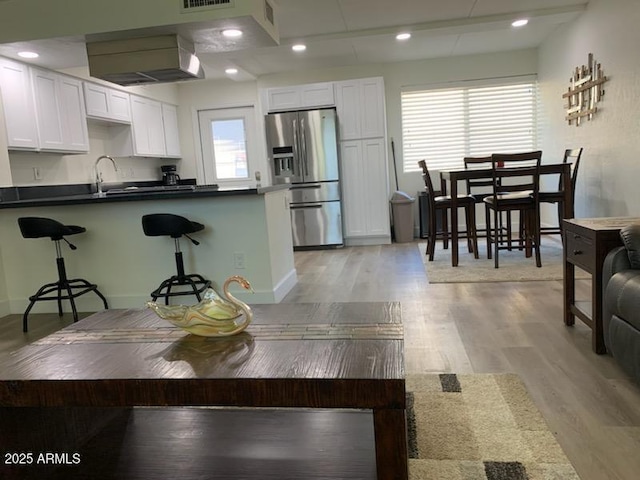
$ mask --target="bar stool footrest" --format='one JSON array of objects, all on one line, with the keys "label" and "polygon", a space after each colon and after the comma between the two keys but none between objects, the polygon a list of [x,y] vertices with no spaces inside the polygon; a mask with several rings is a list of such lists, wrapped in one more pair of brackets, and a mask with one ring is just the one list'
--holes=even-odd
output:
[{"label": "bar stool footrest", "polygon": [[[191,274],[182,276],[175,275],[162,282],[161,285],[150,294],[154,301],[160,297],[166,298],[184,295],[195,295],[200,302],[201,298],[200,293],[202,293],[211,286],[211,281],[206,279],[198,274]],[[182,286],[190,286],[192,290],[171,291],[173,287],[180,287]]]},{"label": "bar stool footrest", "polygon": [[[42,286],[37,293],[29,297],[29,301],[62,300],[68,300],[72,298],[76,298],[86,293],[99,290],[98,289],[97,285],[89,283],[89,282],[83,279],[74,279],[72,280],[68,280],[67,283],[59,282],[53,282]],[[55,292],[55,296],[47,297],[45,295]],[[77,292],[73,292],[74,289],[84,289]],[[79,285],[72,285],[78,282],[83,282]],[[72,291],[70,296],[68,290],[72,290]],[[61,292],[59,296],[58,292]]]}]

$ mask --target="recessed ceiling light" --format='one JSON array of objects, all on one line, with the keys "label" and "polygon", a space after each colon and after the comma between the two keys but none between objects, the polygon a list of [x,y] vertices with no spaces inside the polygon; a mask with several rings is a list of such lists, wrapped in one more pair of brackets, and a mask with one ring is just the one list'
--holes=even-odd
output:
[{"label": "recessed ceiling light", "polygon": [[296,44],[291,47],[293,51],[297,52],[301,52],[306,50],[306,45],[302,44]]},{"label": "recessed ceiling light", "polygon": [[400,33],[396,35],[396,39],[399,40],[407,40],[412,37],[410,33]]},{"label": "recessed ceiling light", "polygon": [[24,52],[19,52],[18,55],[19,56],[23,58],[29,58],[31,59],[40,57],[39,56],[39,54],[35,52],[27,51],[22,51]]},{"label": "recessed ceiling light", "polygon": [[243,34],[241,30],[235,29],[227,29],[222,32],[225,37],[234,38],[240,37]]},{"label": "recessed ceiling light", "polygon": [[237,68],[227,68],[225,71],[225,73],[232,75],[239,73]]},{"label": "recessed ceiling light", "polygon": [[515,21],[510,24],[514,27],[520,27],[524,26],[528,24],[528,19],[520,19]]}]

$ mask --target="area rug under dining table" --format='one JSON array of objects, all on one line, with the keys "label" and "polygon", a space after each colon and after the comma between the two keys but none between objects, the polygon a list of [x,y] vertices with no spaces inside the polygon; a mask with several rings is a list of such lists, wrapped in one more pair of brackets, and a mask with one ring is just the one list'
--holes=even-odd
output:
[{"label": "area rug under dining table", "polygon": [[[499,256],[499,268],[494,268],[494,259],[487,259],[485,239],[478,239],[479,258],[475,259],[472,253],[467,252],[466,241],[459,243],[460,250],[459,263],[457,267],[451,267],[451,254],[450,249],[444,249],[441,242],[436,242],[436,250],[434,256],[434,261],[430,262],[425,253],[427,242],[419,242],[418,246],[426,271],[429,283],[460,283],[562,280],[563,276],[563,252],[561,243],[552,239],[543,239],[541,245],[541,256],[542,264],[540,268],[536,267],[534,256],[527,258],[522,250],[501,250]],[[576,278],[589,278],[588,274],[576,268]]]},{"label": "area rug under dining table", "polygon": [[579,480],[579,477],[530,397],[521,379],[515,374],[413,374],[406,377],[409,451],[409,480]]}]

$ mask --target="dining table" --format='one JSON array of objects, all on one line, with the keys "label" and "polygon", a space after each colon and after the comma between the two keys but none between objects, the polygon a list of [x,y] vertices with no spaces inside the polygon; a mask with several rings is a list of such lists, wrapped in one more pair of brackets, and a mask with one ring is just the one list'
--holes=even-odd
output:
[{"label": "dining table", "polygon": [[[460,168],[440,171],[441,179],[449,183],[449,194],[451,198],[451,259],[453,268],[458,266],[459,259],[458,240],[459,235],[458,228],[458,215],[457,210],[460,205],[458,203],[458,182],[473,179],[490,179],[493,175],[493,168],[488,168],[466,169]],[[571,185],[571,163],[567,162],[565,163],[542,164],[540,167],[540,175],[559,175],[562,179],[561,185]],[[563,188],[564,197],[563,204],[563,219],[572,218],[572,188]]]}]

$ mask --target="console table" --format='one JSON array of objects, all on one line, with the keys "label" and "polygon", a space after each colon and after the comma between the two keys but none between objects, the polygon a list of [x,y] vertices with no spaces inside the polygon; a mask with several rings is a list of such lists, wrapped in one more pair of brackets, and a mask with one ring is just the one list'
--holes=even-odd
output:
[{"label": "console table", "polygon": [[[406,431],[403,333],[399,303],[372,302],[366,303],[290,304],[256,305],[253,323],[239,335],[223,338],[196,337],[174,327],[146,309],[110,310],[97,313],[15,352],[11,361],[0,367],[0,407],[21,410],[12,416],[18,418],[37,407],[95,407],[99,409],[161,406],[170,409],[187,406],[266,407],[304,409],[364,409],[372,411],[377,478],[406,480],[408,476]],[[313,420],[302,430],[314,438]],[[116,451],[125,445],[109,446]],[[180,478],[192,478],[180,471]],[[5,415],[1,422],[12,421]],[[60,449],[63,444],[61,439],[56,444]],[[12,439],[9,448],[18,444]],[[269,449],[268,438],[263,448]],[[197,427],[193,436],[197,443]]]},{"label": "console table", "polygon": [[[605,257],[610,250],[623,244],[618,232],[625,226],[634,223],[640,223],[640,218],[622,217],[571,219],[563,220],[564,242],[563,260],[564,266],[563,282],[564,300],[564,323],[569,326],[574,325],[576,316],[592,329],[592,350],[600,355],[606,353],[603,334],[602,308],[603,304],[602,279],[602,271]],[[592,275],[592,284],[591,301],[583,302],[575,302],[575,265]]]}]

